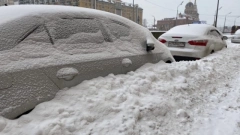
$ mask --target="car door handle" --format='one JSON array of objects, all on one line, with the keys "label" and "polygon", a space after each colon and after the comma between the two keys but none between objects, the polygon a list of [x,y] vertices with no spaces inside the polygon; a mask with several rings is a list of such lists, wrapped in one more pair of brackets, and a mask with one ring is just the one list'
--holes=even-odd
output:
[{"label": "car door handle", "polygon": [[122,61],[122,65],[125,67],[130,67],[128,66],[132,65],[132,61],[128,58],[124,58]]},{"label": "car door handle", "polygon": [[72,67],[68,67],[66,68],[61,68],[61,69],[57,71],[56,77],[59,79],[64,79],[66,81],[70,81],[74,79],[74,77],[78,75],[79,74],[78,70]]}]

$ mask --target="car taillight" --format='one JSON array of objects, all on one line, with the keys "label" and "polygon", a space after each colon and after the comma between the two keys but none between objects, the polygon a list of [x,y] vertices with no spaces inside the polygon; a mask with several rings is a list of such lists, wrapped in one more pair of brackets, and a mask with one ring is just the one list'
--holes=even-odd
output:
[{"label": "car taillight", "polygon": [[160,39],[158,40],[162,43],[166,43],[167,41],[164,39]]},{"label": "car taillight", "polygon": [[208,42],[208,40],[192,40],[188,42],[190,45],[201,46],[206,46]]}]

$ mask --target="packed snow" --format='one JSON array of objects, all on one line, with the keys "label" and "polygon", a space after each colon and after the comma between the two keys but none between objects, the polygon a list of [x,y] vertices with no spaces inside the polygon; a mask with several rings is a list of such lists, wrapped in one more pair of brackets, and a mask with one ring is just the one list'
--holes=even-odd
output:
[{"label": "packed snow", "polygon": [[17,135],[21,134],[28,135],[119,135],[188,135],[239,135],[240,131],[240,74],[239,70],[240,54],[240,45],[229,43],[228,48],[224,49],[198,61],[185,61],[168,64],[161,62],[154,64],[146,64],[134,72],[130,72],[124,75],[115,75],[111,74],[106,77],[100,77],[90,80],[86,80],[77,86],[70,88],[66,88],[58,92],[56,96],[53,100],[39,104],[33,111],[14,120],[10,120],[0,117],[0,135]]}]

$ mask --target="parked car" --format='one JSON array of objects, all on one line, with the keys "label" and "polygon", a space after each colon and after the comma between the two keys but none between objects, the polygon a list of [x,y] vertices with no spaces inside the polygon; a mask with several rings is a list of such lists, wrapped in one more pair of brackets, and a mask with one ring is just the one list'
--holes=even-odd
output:
[{"label": "parked car", "polygon": [[153,37],[149,30],[127,19],[117,15],[101,11],[76,7],[60,6],[34,5],[23,5],[21,6],[12,6],[0,7],[0,101],[0,115],[10,119],[15,118],[27,111],[32,109],[38,104],[45,101],[51,100],[60,89],[74,86],[85,80],[91,79],[100,76],[105,76],[111,73],[116,74],[123,74],[135,70],[146,63],[156,63],[162,60],[166,62],[173,62],[174,60],[169,50]]},{"label": "parked car", "polygon": [[240,43],[240,29],[238,30],[237,30],[231,40],[232,43]]},{"label": "parked car", "polygon": [[190,24],[188,25],[183,25],[177,26],[171,29],[159,37],[159,41],[165,44],[170,50],[176,61],[177,60],[195,60],[200,59],[212,53],[220,50],[227,46],[225,40],[227,40],[227,37],[222,35],[222,34],[219,30],[212,26],[205,24]]}]

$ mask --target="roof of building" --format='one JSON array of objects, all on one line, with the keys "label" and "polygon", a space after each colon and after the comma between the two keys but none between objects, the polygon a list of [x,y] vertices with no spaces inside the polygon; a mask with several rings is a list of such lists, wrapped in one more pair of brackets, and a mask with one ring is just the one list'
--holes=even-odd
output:
[{"label": "roof of building", "polygon": [[187,8],[188,7],[194,7],[194,4],[192,2],[188,2],[185,7]]}]

